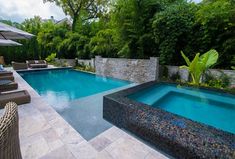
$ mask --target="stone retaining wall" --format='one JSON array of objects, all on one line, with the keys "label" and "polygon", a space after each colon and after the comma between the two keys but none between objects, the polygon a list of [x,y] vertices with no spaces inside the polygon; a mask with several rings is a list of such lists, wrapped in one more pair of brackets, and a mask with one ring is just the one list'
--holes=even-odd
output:
[{"label": "stone retaining wall", "polygon": [[112,77],[120,79],[127,80],[138,83],[141,83],[149,81],[157,80],[158,78],[159,66],[159,62],[158,58],[152,57],[149,59],[135,59],[115,58],[103,58],[99,56],[96,56],[95,61],[95,67],[96,73],[97,75],[106,76]]},{"label": "stone retaining wall", "polygon": [[[88,60],[82,59],[78,59],[77,62],[78,63],[82,65],[86,65],[90,66],[96,70],[96,74],[103,76],[107,76],[130,81],[140,83],[146,82],[154,80],[158,80],[158,77],[162,77],[163,75],[163,69],[167,68],[167,77],[171,77],[177,74],[179,75],[181,80],[186,81],[188,81],[189,77],[189,74],[187,70],[183,69],[179,69],[179,66],[159,66],[159,62],[158,58],[151,57],[150,59],[136,59],[114,58],[103,58],[100,56],[96,56],[94,60],[94,58]],[[235,71],[233,70],[228,70],[210,69],[209,71],[213,76],[218,77],[223,73],[229,76],[231,85],[235,85]],[[64,63],[65,63],[70,66],[75,66],[75,59],[56,59],[57,63],[58,61]],[[160,76],[159,73],[159,69],[160,71]]]},{"label": "stone retaining wall", "polygon": [[61,59],[55,58],[55,61],[58,63],[65,64],[66,66],[70,66],[74,67],[76,64],[76,63],[75,59]]}]

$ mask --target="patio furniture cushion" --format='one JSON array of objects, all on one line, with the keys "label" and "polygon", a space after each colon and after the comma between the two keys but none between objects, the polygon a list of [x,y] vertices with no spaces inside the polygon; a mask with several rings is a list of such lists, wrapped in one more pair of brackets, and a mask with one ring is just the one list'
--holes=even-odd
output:
[{"label": "patio furniture cushion", "polygon": [[0,71],[0,76],[9,76],[13,75],[13,72],[9,71],[8,71],[2,70],[4,71]]},{"label": "patio furniture cushion", "polygon": [[3,76],[5,75],[1,76],[0,74],[0,80],[9,80],[14,81],[14,76],[10,75],[7,75]]},{"label": "patio furniture cushion", "polygon": [[18,88],[18,84],[14,82],[11,82],[11,83],[4,85],[0,85],[0,92],[9,91],[10,91],[14,90]]},{"label": "patio furniture cushion", "polygon": [[33,68],[46,68],[47,66],[47,64],[30,64],[30,67]]},{"label": "patio furniture cushion", "polygon": [[33,68],[46,68],[48,66],[46,61],[44,60],[29,60],[25,62],[28,64],[28,67]]},{"label": "patio furniture cushion", "polygon": [[28,65],[25,63],[12,62],[12,66],[14,70],[19,70],[28,69]]},{"label": "patio furniture cushion", "polygon": [[22,158],[20,149],[19,136],[19,121],[18,117],[17,104],[12,102],[8,102],[5,107],[5,111],[4,115],[0,118],[0,159],[20,159]]},{"label": "patio furniture cushion", "polygon": [[21,90],[23,91],[7,92],[0,93],[0,108],[2,108],[6,105],[5,104],[11,101],[14,102],[19,105],[21,104],[25,104],[30,102],[31,99],[29,93],[25,90]]},{"label": "patio furniture cushion", "polygon": [[35,61],[33,60],[28,60],[25,62],[29,65],[30,64],[35,64]]}]

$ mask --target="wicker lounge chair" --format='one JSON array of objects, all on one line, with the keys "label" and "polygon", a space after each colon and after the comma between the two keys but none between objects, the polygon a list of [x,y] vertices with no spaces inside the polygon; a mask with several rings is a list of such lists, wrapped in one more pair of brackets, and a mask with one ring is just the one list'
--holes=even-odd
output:
[{"label": "wicker lounge chair", "polygon": [[7,80],[14,81],[14,76],[1,76],[0,74],[0,80]]},{"label": "wicker lounge chair", "polygon": [[9,71],[0,71],[0,76],[13,76],[13,72]]},{"label": "wicker lounge chair", "polygon": [[0,94],[0,108],[2,108],[6,105],[5,104],[11,101],[14,102],[19,105],[21,104],[25,104],[30,102],[31,99],[29,94],[26,90],[22,90],[22,91],[9,92],[5,92]]},{"label": "wicker lounge chair", "polygon": [[24,63],[12,62],[12,66],[14,70],[19,70],[28,69],[28,67],[26,63]]},{"label": "wicker lounge chair", "polygon": [[18,84],[14,82],[11,83],[3,85],[0,85],[0,92],[9,91],[10,91],[14,90],[18,88]]},{"label": "wicker lounge chair", "polygon": [[5,107],[5,113],[0,119],[0,159],[22,159],[20,148],[19,135],[19,125],[17,107],[16,103],[10,102],[11,103],[7,103]]},{"label": "wicker lounge chair", "polygon": [[48,66],[46,61],[44,60],[29,60],[25,62],[27,63],[29,68],[46,68]]}]

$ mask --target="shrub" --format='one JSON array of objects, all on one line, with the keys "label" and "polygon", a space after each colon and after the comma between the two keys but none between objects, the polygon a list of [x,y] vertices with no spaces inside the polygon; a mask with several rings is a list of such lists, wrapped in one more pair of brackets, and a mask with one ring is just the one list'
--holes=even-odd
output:
[{"label": "shrub", "polygon": [[221,73],[219,77],[217,77],[213,76],[209,71],[205,73],[204,76],[204,80],[205,84],[206,84],[211,87],[222,88],[227,88],[230,84],[230,80],[229,76],[222,72],[219,73]]},{"label": "shrub", "polygon": [[83,71],[91,72],[95,72],[95,69],[89,65],[86,65],[82,63],[78,63],[77,67],[76,65],[75,68],[75,69]]},{"label": "shrub", "polygon": [[192,78],[192,83],[198,85],[199,85],[201,78],[202,74],[208,69],[216,63],[218,59],[218,53],[217,51],[212,49],[200,56],[200,53],[197,53],[193,60],[190,63],[190,60],[185,56],[183,52],[181,52],[182,56],[184,59],[187,65],[186,67],[185,65],[180,67],[182,69],[187,69],[189,72]]},{"label": "shrub", "polygon": [[51,53],[45,60],[50,63],[50,62],[54,62],[55,61],[56,53]]},{"label": "shrub", "polygon": [[169,77],[171,81],[180,81],[181,79],[179,72],[177,71],[178,72],[174,73]]},{"label": "shrub", "polygon": [[168,68],[164,65],[162,66],[161,66],[159,74],[160,75],[160,79],[163,80],[167,80],[168,78]]}]

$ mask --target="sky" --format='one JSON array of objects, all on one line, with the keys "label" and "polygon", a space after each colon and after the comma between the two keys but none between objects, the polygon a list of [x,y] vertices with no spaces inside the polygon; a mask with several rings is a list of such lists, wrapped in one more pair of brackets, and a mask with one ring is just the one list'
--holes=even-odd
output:
[{"label": "sky", "polygon": [[0,19],[9,20],[17,22],[22,22],[25,20],[23,19],[32,18],[36,15],[37,15],[43,18],[44,19],[49,19],[53,15],[56,20],[60,20],[66,17],[61,8],[52,3],[46,2],[48,3],[43,3],[43,0],[0,0]]},{"label": "sky", "polygon": [[[22,22],[25,20],[23,19],[32,18],[36,15],[41,17],[44,19],[49,19],[52,15],[56,20],[60,20],[66,17],[65,16],[65,15],[60,7],[57,6],[53,3],[48,3],[50,2],[44,3],[43,4],[43,0],[0,0],[0,19],[9,20],[21,23]],[[194,0],[192,1],[198,2],[202,1],[200,0]]]}]

